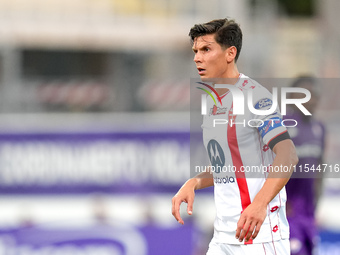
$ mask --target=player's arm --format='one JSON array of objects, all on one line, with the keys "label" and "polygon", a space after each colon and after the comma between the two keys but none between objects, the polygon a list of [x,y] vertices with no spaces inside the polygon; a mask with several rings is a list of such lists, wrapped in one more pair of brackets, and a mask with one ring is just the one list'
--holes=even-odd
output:
[{"label": "player's arm", "polygon": [[273,171],[269,173],[267,178],[263,186],[255,197],[252,203],[242,213],[237,225],[236,238],[242,241],[248,241],[250,238],[255,239],[259,232],[262,224],[266,216],[267,208],[269,203],[280,191],[287,183],[293,171],[293,167],[297,164],[298,160],[295,149],[295,147],[291,139],[287,139],[280,141],[274,145],[273,150],[276,155],[272,165],[273,169],[281,169],[286,166],[290,170],[286,172],[282,171],[277,172]]},{"label": "player's arm", "polygon": [[213,186],[213,176],[210,172],[207,172],[201,173],[185,182],[183,185],[172,199],[172,213],[173,215],[180,224],[184,224],[184,222],[181,217],[180,214],[180,206],[182,202],[184,202],[188,204],[187,209],[187,213],[192,216],[194,198],[195,196],[195,190],[202,189],[208,187]]}]

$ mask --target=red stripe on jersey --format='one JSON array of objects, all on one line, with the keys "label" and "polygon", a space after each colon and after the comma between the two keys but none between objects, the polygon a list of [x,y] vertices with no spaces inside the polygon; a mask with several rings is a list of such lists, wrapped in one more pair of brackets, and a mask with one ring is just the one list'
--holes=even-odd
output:
[{"label": "red stripe on jersey", "polygon": [[[235,123],[236,116],[233,116],[232,113],[233,107],[233,103],[229,112],[228,123],[229,123],[227,131],[227,135],[228,145],[230,150],[233,163],[233,164],[236,168],[236,170],[235,174],[237,182],[240,192],[241,203],[242,207],[242,211],[244,211],[251,202],[248,187],[246,180],[245,173],[240,170],[243,165],[238,144],[236,130],[236,124],[230,125],[232,119],[233,123]],[[246,244],[253,244],[252,239],[251,239],[247,242],[244,243]]]},{"label": "red stripe on jersey", "polygon": [[227,94],[229,94],[230,91],[228,91],[219,98],[223,99]]}]

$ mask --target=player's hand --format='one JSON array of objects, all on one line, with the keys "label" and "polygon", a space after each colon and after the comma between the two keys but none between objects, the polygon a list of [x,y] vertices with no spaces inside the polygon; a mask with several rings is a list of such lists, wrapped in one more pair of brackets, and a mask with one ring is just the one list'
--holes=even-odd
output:
[{"label": "player's hand", "polygon": [[192,181],[190,179],[189,181],[185,183],[177,193],[172,199],[172,214],[179,223],[183,225],[185,223],[184,222],[180,215],[180,206],[182,202],[184,202],[188,204],[187,209],[187,213],[192,216],[193,210],[193,205],[195,194],[195,187]]},{"label": "player's hand", "polygon": [[237,224],[236,236],[235,236],[240,242],[245,241],[249,241],[249,239],[255,239],[259,232],[263,222],[264,222],[267,213],[266,206],[262,204],[251,203],[242,213],[239,220]]}]

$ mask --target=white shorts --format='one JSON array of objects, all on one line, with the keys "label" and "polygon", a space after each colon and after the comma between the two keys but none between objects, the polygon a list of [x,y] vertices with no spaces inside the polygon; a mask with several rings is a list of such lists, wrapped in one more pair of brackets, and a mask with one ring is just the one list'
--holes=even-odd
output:
[{"label": "white shorts", "polygon": [[216,243],[213,238],[211,242],[210,242],[208,251],[206,255],[248,255],[246,254],[255,255],[290,255],[290,246],[289,239],[285,239],[277,241],[270,242],[264,243],[258,243],[246,245],[237,245],[221,243]]}]

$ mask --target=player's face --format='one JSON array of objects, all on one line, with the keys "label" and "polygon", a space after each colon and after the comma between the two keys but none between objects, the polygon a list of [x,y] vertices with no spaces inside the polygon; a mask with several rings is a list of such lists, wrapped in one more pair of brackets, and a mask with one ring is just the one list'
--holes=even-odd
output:
[{"label": "player's face", "polygon": [[210,34],[195,38],[194,43],[192,49],[195,54],[194,61],[196,65],[198,72],[202,80],[208,81],[217,78],[227,78],[227,74],[228,64],[226,56],[227,52],[226,49],[224,49],[215,41],[214,34]]}]

